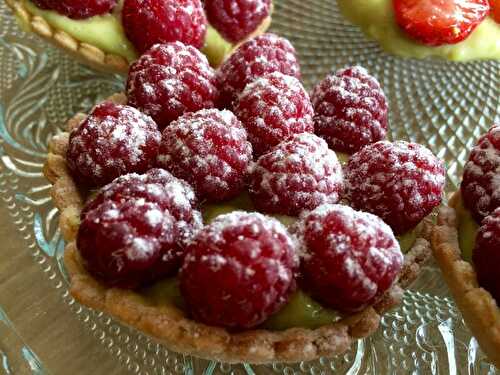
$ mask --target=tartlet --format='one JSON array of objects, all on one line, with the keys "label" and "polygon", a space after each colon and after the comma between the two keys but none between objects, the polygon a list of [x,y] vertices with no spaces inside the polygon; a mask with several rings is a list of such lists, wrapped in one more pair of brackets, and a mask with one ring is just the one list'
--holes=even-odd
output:
[{"label": "tartlet", "polygon": [[[340,11],[350,22],[360,27],[365,35],[379,43],[383,50],[389,53],[406,58],[413,58],[422,59],[430,57],[462,62],[486,59],[500,59],[500,46],[498,42],[500,35],[500,28],[498,10],[494,10],[495,1],[490,1],[492,9],[490,14],[485,17],[485,10],[489,2],[485,0],[478,0],[458,2],[454,0],[421,2],[402,0],[337,0]],[[447,15],[447,9],[453,8],[455,4],[469,10],[463,15]],[[442,27],[451,20],[459,20],[454,27]],[[437,29],[432,33],[433,23],[437,24]]]},{"label": "tartlet", "polygon": [[500,368],[500,310],[495,300],[487,290],[479,286],[477,274],[471,263],[463,260],[459,240],[457,209],[461,202],[461,192],[455,192],[449,200],[449,207],[442,207],[439,212],[437,224],[432,230],[432,244],[434,256],[443,272],[443,276],[460,311],[466,324],[476,338],[481,348],[492,362]]},{"label": "tartlet", "polygon": [[[403,288],[407,287],[418,275],[422,265],[430,255],[430,232],[432,225],[430,218],[425,219],[413,247],[405,256],[404,263],[398,283],[388,290],[376,304],[356,313],[342,316],[339,320],[316,329],[295,328],[279,331],[259,329],[236,333],[224,329],[205,325],[189,319],[183,311],[172,305],[157,306],[136,292],[107,287],[98,281],[86,271],[76,248],[75,241],[79,225],[79,217],[86,200],[89,196],[89,192],[81,189],[71,175],[67,166],[65,156],[68,148],[69,134],[65,132],[54,136],[49,145],[49,154],[44,170],[45,175],[53,185],[52,194],[54,202],[61,212],[60,227],[64,237],[68,243],[65,253],[65,262],[71,281],[70,293],[81,303],[92,308],[108,313],[127,325],[146,333],[175,351],[209,359],[214,359],[230,363],[246,362],[259,364],[278,361],[285,362],[294,362],[314,359],[323,356],[329,356],[346,351],[355,340],[369,336],[378,328],[382,314],[400,303],[403,295]],[[78,114],[65,126],[68,132],[77,126],[85,118],[85,114]],[[117,94],[108,99],[118,104],[126,103],[124,94]]]},{"label": "tartlet", "polygon": [[[63,30],[53,25],[43,17],[32,12],[23,0],[5,0],[6,4],[11,8],[14,14],[19,21],[22,27],[36,34],[57,47],[62,49],[79,62],[96,70],[109,73],[114,73],[127,74],[130,65],[138,56],[138,55],[132,44],[127,41],[127,57],[109,51],[96,45],[82,41]],[[218,43],[222,42],[226,45],[219,50],[217,46],[210,46],[206,44],[203,51],[209,58],[212,65],[216,67],[221,64],[228,55],[241,44],[254,37],[265,33],[271,24],[271,18],[273,7],[271,3],[270,13],[251,34],[237,43],[231,43],[226,41],[218,34],[216,30],[210,27],[207,36],[210,35]]]}]

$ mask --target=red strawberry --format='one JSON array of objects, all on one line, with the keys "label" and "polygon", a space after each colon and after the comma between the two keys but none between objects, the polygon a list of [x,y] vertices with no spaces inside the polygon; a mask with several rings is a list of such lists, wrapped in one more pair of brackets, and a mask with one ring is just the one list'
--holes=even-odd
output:
[{"label": "red strawberry", "polygon": [[437,46],[445,44],[455,44],[465,39],[484,19],[488,14],[490,10],[490,6],[487,0],[394,0],[394,7],[396,20],[399,25],[409,36],[426,45]]},{"label": "red strawberry", "polygon": [[489,3],[490,3],[491,11],[491,15],[494,20],[498,23],[500,23],[500,0],[490,0]]}]

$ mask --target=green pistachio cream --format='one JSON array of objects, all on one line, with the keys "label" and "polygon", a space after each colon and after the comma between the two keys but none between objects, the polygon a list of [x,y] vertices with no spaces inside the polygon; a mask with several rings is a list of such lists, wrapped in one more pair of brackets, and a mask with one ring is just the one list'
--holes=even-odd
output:
[{"label": "green pistachio cream", "polygon": [[[35,4],[28,0],[22,0],[25,7],[33,14],[43,18],[48,24],[57,29],[65,32],[77,40],[97,47],[105,52],[123,57],[130,62],[136,60],[138,56],[134,47],[126,36],[121,21],[121,7],[122,1],[120,1],[112,13],[104,15],[94,16],[87,19],[77,20],[61,15],[54,11],[40,9]],[[232,50],[234,46],[230,43],[223,39],[215,29],[209,25],[206,36],[205,45],[202,50],[212,65],[219,65]],[[29,25],[23,25],[25,29],[29,29]]]}]

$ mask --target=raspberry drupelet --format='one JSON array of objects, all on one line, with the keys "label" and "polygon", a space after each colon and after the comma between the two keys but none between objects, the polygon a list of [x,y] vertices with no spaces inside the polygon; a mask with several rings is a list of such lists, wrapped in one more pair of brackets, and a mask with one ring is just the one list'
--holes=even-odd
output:
[{"label": "raspberry drupelet", "polygon": [[216,84],[215,72],[210,66],[206,57],[194,47],[185,45],[180,42],[157,44],[141,56],[131,67],[129,71],[126,91],[128,100],[128,104],[151,116],[162,129],[185,113],[197,111],[206,108],[211,108],[215,106],[218,99],[218,91]]},{"label": "raspberry drupelet", "polygon": [[260,156],[282,141],[294,134],[314,131],[313,119],[314,111],[309,96],[300,82],[297,78],[285,75],[279,72],[274,72],[257,79],[248,85],[235,102],[234,113],[241,120],[247,131],[249,140],[252,144],[255,156]]},{"label": "raspberry drupelet", "polygon": [[154,45],[160,43],[181,42],[199,49],[203,47],[207,29],[207,21],[203,6],[200,0],[124,0],[122,12],[122,21],[125,33],[139,53],[143,53]]},{"label": "raspberry drupelet", "polygon": [[229,214],[220,216],[198,233],[186,251],[186,256],[180,272],[180,287],[189,311],[194,319],[205,324],[219,326],[234,330],[255,328],[287,303],[290,293],[294,291],[296,286],[294,276],[298,263],[295,244],[283,225],[276,220],[257,213],[234,212]]},{"label": "raspberry drupelet", "polygon": [[271,0],[205,0],[205,8],[209,23],[227,40],[234,43],[242,41],[251,34],[256,31],[263,21],[269,16],[271,9]]},{"label": "raspberry drupelet", "polygon": [[187,183],[176,178],[166,171],[159,169],[152,169],[143,175],[133,174],[122,176],[103,188],[93,199],[89,201],[82,212],[80,227],[76,244],[89,272],[110,285],[126,288],[135,288],[162,277],[170,276],[176,273],[180,266],[184,255],[184,248],[202,226],[201,212],[197,210],[197,202],[193,191]]},{"label": "raspberry drupelet", "polygon": [[494,125],[487,133],[480,138],[477,144],[472,150],[468,161],[465,166],[461,190],[462,197],[466,208],[470,210],[475,220],[479,223],[495,209],[500,206],[500,125]]},{"label": "raspberry drupelet", "polygon": [[117,3],[117,0],[32,0],[39,8],[53,10],[62,15],[74,19],[86,19],[98,15],[102,15],[111,12]]},{"label": "raspberry drupelet", "polygon": [[473,252],[473,260],[474,266],[478,275],[478,280],[480,285],[490,292],[497,302],[500,302],[500,280],[498,277],[498,271],[500,267],[500,206],[483,220],[480,228],[477,234],[475,248]]},{"label": "raspberry drupelet", "polygon": [[247,132],[241,123],[232,112],[225,110],[210,109],[187,114],[174,121],[163,131],[162,140],[158,157],[158,165],[166,169],[176,176],[189,182],[197,193],[199,199],[211,202],[223,201],[235,197],[243,190],[248,168],[252,159],[252,146],[247,140]]},{"label": "raspberry drupelet", "polygon": [[148,116],[131,107],[115,104],[111,102],[103,102],[95,107],[82,123],[71,132],[67,154],[67,164],[75,179],[82,184],[89,187],[98,187],[110,182],[121,175],[134,172],[141,173],[146,171],[154,165],[161,139],[161,135],[155,122]]},{"label": "raspberry drupelet", "polygon": [[301,133],[293,136],[272,149],[269,153],[262,155],[251,168],[249,192],[253,202],[257,209],[266,213],[296,216],[304,211],[313,209],[324,203],[337,203],[340,199],[344,186],[342,168],[334,152],[330,150],[324,140],[311,133]]},{"label": "raspberry drupelet", "polygon": [[344,312],[354,312],[359,311],[376,302],[395,282],[403,264],[403,256],[396,238],[388,225],[375,215],[355,210],[347,206],[325,204],[306,214],[297,225],[296,232],[301,248],[302,264],[300,281],[309,292],[326,306]]},{"label": "raspberry drupelet", "polygon": [[328,75],[325,79],[315,86],[311,94],[311,98],[315,111],[314,121],[316,134],[324,138],[332,149],[343,153],[352,154],[369,144],[385,139],[387,131],[388,117],[388,106],[386,97],[377,80],[373,77],[362,67],[356,66],[337,71],[335,74]]},{"label": "raspberry drupelet", "polygon": [[443,163],[426,148],[418,144],[399,141],[393,143],[386,141],[381,141],[365,147],[351,157],[345,169],[346,189],[347,197],[354,208],[372,213],[380,217],[389,224],[397,235],[402,234],[412,229],[426,217],[436,207],[441,203],[445,182],[445,171]]},{"label": "raspberry drupelet", "polygon": [[232,108],[232,103],[248,84],[252,82],[257,78],[269,73],[276,72],[280,72],[293,77],[300,78],[300,67],[296,55],[295,49],[288,40],[271,33],[267,33],[250,40],[242,44],[220,67],[217,72],[217,81],[221,96],[220,99],[220,106],[227,108]]}]

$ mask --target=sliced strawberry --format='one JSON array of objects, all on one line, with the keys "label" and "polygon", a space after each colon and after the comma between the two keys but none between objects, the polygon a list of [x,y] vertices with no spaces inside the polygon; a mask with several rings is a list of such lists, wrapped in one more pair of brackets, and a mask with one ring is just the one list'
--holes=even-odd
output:
[{"label": "sliced strawberry", "polygon": [[494,20],[498,23],[500,23],[500,0],[490,0],[491,11],[491,15]]},{"label": "sliced strawberry", "polygon": [[437,46],[445,44],[455,44],[465,39],[484,19],[488,14],[490,10],[490,6],[487,0],[394,0],[394,5],[396,20],[399,25],[409,36],[426,45]]}]

